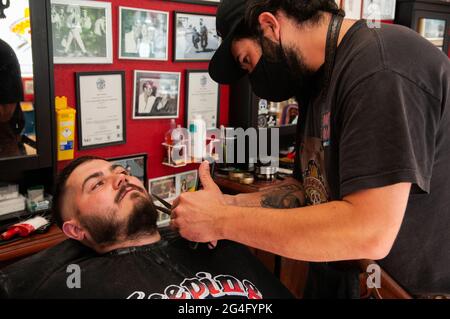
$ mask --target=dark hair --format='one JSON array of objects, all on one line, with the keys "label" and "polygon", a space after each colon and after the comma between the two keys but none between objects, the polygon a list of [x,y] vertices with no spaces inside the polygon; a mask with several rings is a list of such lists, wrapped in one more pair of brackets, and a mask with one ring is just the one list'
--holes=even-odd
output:
[{"label": "dark hair", "polygon": [[295,19],[299,23],[307,21],[313,23],[320,22],[321,12],[328,12],[336,14],[343,14],[343,11],[339,9],[334,0],[249,0],[245,16],[247,27],[255,33],[259,33],[259,26],[258,17],[264,12],[269,12],[275,15],[277,11],[282,10],[287,16]]},{"label": "dark hair", "polygon": [[236,28],[233,34],[233,40],[239,40],[248,38],[252,39],[256,39],[258,37],[256,33],[251,30],[245,22],[246,21],[242,21]]},{"label": "dark hair", "polygon": [[58,227],[62,227],[64,221],[62,217],[64,208],[63,205],[64,201],[63,200],[65,195],[66,189],[66,184],[68,179],[75,169],[79,166],[87,162],[94,160],[105,160],[104,158],[95,156],[84,156],[74,160],[63,169],[58,175],[56,179],[55,186],[53,194],[52,208],[52,212],[53,218]]}]

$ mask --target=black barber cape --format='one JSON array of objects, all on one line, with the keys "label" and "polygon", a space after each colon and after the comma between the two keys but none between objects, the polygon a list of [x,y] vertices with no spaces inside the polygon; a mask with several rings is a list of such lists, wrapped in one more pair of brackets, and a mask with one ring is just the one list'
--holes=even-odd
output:
[{"label": "black barber cape", "polygon": [[[0,271],[0,298],[73,298],[162,299],[170,298],[181,299],[200,299],[223,298],[253,299],[270,298],[293,298],[289,292],[244,246],[227,241],[221,241],[216,249],[212,250],[201,244],[196,250],[191,249],[188,242],[173,233],[165,231],[160,242],[144,246],[118,250],[101,256],[76,241],[69,240],[10,266]],[[79,282],[75,278],[78,265],[80,270]],[[78,283],[80,288],[75,287]]]}]

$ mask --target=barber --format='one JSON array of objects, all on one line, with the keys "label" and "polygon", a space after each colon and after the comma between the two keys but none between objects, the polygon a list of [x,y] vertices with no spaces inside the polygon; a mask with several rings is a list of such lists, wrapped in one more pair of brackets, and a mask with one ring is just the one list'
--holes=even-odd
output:
[{"label": "barber", "polygon": [[[211,62],[209,69],[212,78],[220,83],[232,83],[247,74],[255,94],[270,101],[281,101],[296,96],[301,106],[298,130],[295,182],[267,193],[223,195],[208,173],[208,163],[203,163],[199,169],[204,190],[193,193],[184,193],[176,200],[172,224],[187,239],[200,242],[228,239],[290,258],[312,262],[310,269],[312,296],[333,296],[319,288],[335,286],[337,296],[339,278],[331,280],[334,269],[324,262],[364,259],[378,260],[384,270],[412,295],[425,298],[450,294],[450,195],[450,64],[447,57],[435,47],[412,30],[399,26],[382,24],[376,28],[366,21],[343,20],[343,14],[332,0],[222,0],[217,13],[217,30],[223,41]],[[357,297],[354,281],[349,280],[347,297]]]}]

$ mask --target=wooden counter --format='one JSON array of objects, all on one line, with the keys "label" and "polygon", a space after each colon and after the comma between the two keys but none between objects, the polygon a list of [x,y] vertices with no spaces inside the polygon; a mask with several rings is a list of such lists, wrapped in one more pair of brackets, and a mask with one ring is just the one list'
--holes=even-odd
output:
[{"label": "wooden counter", "polygon": [[53,246],[61,242],[67,238],[56,225],[52,225],[46,233],[42,234],[33,234],[29,237],[25,238],[0,246],[0,268],[15,261],[33,254],[42,250]]}]

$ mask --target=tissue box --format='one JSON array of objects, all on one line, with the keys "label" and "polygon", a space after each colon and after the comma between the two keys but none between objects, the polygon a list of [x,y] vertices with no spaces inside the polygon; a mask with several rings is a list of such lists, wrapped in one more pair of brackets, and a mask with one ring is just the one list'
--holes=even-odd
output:
[{"label": "tissue box", "polygon": [[18,185],[0,183],[0,201],[2,201],[17,198],[19,197],[19,189]]},{"label": "tissue box", "polygon": [[19,211],[21,211],[25,210],[25,197],[21,195],[19,195],[19,197],[2,201],[0,201],[0,216]]}]

